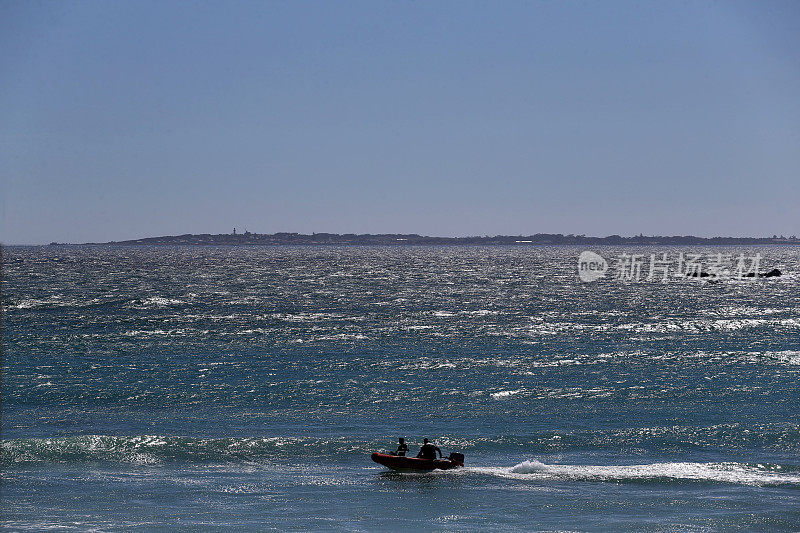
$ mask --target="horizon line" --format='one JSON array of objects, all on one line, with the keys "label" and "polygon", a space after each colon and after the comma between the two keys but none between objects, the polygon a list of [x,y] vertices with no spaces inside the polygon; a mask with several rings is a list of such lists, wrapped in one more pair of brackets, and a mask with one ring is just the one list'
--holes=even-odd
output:
[{"label": "horizon line", "polygon": [[[800,243],[800,239],[795,234],[788,236],[774,234],[770,236],[718,236],[703,237],[695,235],[646,235],[642,233],[635,235],[627,235],[613,234],[601,237],[583,234],[548,233],[479,235],[448,236],[424,235],[416,233],[349,233],[315,232],[308,233],[292,232],[259,233],[247,231],[240,233],[235,231],[228,233],[190,233],[144,237],[100,242],[61,242],[53,241],[49,243],[0,243],[4,246],[43,246],[58,245],[81,246],[85,245],[146,244],[152,241],[205,238],[218,240],[237,241],[233,244],[247,244],[256,245],[261,243],[255,242],[244,242],[248,239],[266,239],[270,238],[307,240],[316,238],[339,239],[394,239],[393,243],[400,244],[409,239],[445,241],[439,244],[446,244],[450,240],[454,244],[464,240],[485,241],[518,239],[508,244],[560,244],[543,242],[549,239],[580,241],[625,241],[666,239],[671,240],[680,239],[702,241],[768,241],[761,244],[769,244],[774,240],[776,244],[785,243]],[[282,243],[270,241],[262,243],[274,245]],[[306,244],[325,244],[327,243],[314,241]],[[202,245],[203,241],[185,244]],[[525,240],[534,236],[538,241]],[[162,242],[157,242],[152,244],[169,244]],[[329,244],[346,244],[332,242]]]}]

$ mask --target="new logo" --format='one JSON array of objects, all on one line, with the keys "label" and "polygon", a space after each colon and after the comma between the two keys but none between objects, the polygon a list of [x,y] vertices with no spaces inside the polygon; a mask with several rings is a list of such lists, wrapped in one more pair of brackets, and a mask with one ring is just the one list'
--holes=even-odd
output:
[{"label": "new logo", "polygon": [[579,255],[578,262],[578,274],[581,281],[586,282],[592,282],[604,277],[608,267],[608,265],[604,258],[596,253],[589,251],[584,251]]}]

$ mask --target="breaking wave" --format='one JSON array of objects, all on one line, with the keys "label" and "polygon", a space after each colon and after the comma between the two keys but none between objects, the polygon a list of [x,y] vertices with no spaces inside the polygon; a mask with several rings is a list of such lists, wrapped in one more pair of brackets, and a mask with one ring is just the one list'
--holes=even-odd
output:
[{"label": "breaking wave", "polygon": [[196,462],[221,462],[251,460],[302,455],[330,456],[365,452],[365,443],[343,438],[332,439],[301,437],[225,438],[205,438],[149,435],[131,436],[85,435],[54,438],[22,438],[3,441],[0,456],[3,465],[38,463],[108,462],[138,464],[152,464],[175,461]]},{"label": "breaking wave", "polygon": [[[20,438],[3,440],[0,446],[0,463],[5,466],[45,463],[73,463],[96,462],[151,464],[175,462],[216,463],[267,460],[298,457],[314,457],[322,459],[356,457],[393,445],[395,436],[383,435],[368,440],[351,437],[278,436],[209,438],[180,436],[150,435],[119,436],[107,435],[82,435],[48,438]],[[753,449],[792,452],[800,450],[800,427],[746,427],[735,424],[701,428],[683,427],[657,427],[609,431],[571,432],[544,432],[533,435],[503,435],[469,438],[451,435],[435,436],[436,443],[446,450],[463,452],[470,456],[491,456],[507,454],[542,454],[603,449],[621,451],[646,448],[686,452],[699,449],[714,448],[743,451]],[[545,471],[546,464],[532,462],[519,464],[505,473],[512,474],[530,474],[539,473],[568,475],[559,465]],[[634,467],[617,467],[631,475],[636,472]],[[585,470],[584,474],[591,472],[598,476],[598,471]],[[421,444],[409,441],[413,447]]]}]

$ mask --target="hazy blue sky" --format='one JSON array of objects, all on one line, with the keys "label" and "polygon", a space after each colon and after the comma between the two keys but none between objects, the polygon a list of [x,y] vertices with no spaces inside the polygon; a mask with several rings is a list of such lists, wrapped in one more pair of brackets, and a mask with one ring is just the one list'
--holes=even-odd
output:
[{"label": "hazy blue sky", "polygon": [[448,2],[177,2],[45,2],[0,0],[0,240],[6,243],[86,242],[183,233],[250,231],[410,232],[439,235],[560,233],[742,235],[800,234],[800,2]]}]

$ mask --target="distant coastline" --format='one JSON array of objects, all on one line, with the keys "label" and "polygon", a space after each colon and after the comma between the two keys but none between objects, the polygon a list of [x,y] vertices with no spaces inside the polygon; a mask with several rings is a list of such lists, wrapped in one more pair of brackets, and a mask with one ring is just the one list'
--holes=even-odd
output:
[{"label": "distant coastline", "polygon": [[[629,237],[614,235],[603,237],[539,233],[531,235],[515,235],[452,237],[423,236],[416,234],[353,234],[319,233],[306,234],[286,232],[267,234],[245,232],[225,234],[188,234],[171,236],[149,237],[139,239],[98,243],[82,243],[86,245],[119,245],[123,246],[144,245],[393,245],[397,246],[418,245],[758,245],[781,244],[800,245],[800,239],[795,236],[749,237],[646,236],[642,235]],[[68,244],[54,242],[50,245]]]}]

